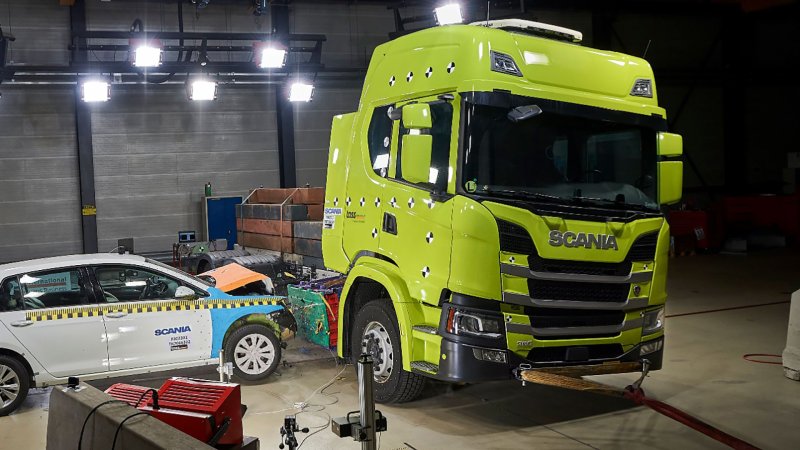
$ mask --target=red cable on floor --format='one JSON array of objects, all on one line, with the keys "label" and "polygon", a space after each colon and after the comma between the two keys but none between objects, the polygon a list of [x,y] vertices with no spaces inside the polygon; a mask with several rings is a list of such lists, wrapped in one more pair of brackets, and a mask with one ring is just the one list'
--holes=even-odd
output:
[{"label": "red cable on floor", "polygon": [[[763,364],[767,364],[782,365],[782,355],[772,354],[765,354],[755,353],[753,354],[746,354],[742,356],[745,360],[750,362]],[[781,361],[767,361],[759,359],[755,359],[755,357],[760,357],[777,358]]]},{"label": "red cable on floor", "polygon": [[628,386],[624,392],[624,397],[632,401],[638,405],[644,405],[659,413],[679,422],[705,435],[734,449],[741,450],[759,450],[759,448],[745,441],[735,437],[693,416],[684,411],[660,401],[652,399],[646,397],[642,389],[632,386]]},{"label": "red cable on floor", "polygon": [[781,301],[773,302],[751,305],[746,305],[729,307],[709,310],[705,310],[692,312],[671,314],[666,315],[667,318],[693,315],[710,313],[719,312],[742,309],[752,308],[765,306],[769,306],[781,304],[787,304],[791,302],[787,300],[788,301]]}]

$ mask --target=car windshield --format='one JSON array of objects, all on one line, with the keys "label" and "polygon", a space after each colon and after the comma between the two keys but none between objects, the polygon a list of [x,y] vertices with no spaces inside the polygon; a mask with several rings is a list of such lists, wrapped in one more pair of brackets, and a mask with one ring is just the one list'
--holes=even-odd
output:
[{"label": "car windshield", "polygon": [[604,120],[600,117],[591,119],[548,111],[542,112],[531,98],[531,106],[522,110],[533,114],[515,116],[510,108],[473,104],[468,104],[462,181],[465,191],[492,197],[510,197],[562,203],[588,203],[605,207],[657,210],[656,193],[656,135],[653,129]]},{"label": "car windshield", "polygon": [[190,278],[200,283],[205,286],[211,287],[215,286],[207,281],[187,273],[181,270],[153,259],[147,258],[146,259],[147,262],[154,264],[162,268],[166,271],[179,274]]}]

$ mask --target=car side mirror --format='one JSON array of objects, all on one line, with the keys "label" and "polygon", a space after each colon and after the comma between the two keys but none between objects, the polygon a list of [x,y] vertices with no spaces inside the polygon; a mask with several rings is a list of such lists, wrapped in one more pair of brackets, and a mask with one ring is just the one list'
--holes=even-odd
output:
[{"label": "car side mirror", "polygon": [[658,203],[664,205],[677,203],[682,197],[683,164],[681,160],[669,160],[665,158],[675,158],[679,157],[683,154],[682,145],[682,137],[676,134],[663,132],[659,132],[657,140],[657,153],[661,160],[657,162],[658,168]]},{"label": "car side mirror", "polygon": [[184,298],[188,297],[195,296],[195,291],[192,289],[188,287],[184,286],[180,286],[176,289],[175,293],[175,297],[178,298]]},{"label": "car side mirror", "polygon": [[411,183],[427,183],[430,179],[432,147],[432,136],[420,134],[410,134],[402,136],[402,149],[401,156],[402,178]]}]

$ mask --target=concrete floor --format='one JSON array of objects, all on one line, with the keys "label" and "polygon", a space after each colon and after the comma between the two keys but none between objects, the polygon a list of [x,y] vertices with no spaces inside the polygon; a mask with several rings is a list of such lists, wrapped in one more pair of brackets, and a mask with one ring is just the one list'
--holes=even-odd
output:
[{"label": "concrete floor", "polygon": [[[745,257],[717,255],[671,259],[668,314],[677,316],[669,318],[664,369],[653,373],[642,385],[650,396],[691,412],[706,421],[757,446],[769,449],[800,448],[800,383],[784,378],[781,366],[751,363],[741,357],[747,353],[780,354],[784,348],[789,307],[787,303],[689,315],[682,314],[725,308],[788,301],[791,291],[800,288],[797,272],[800,255],[787,251],[766,251]],[[673,449],[726,448],[712,440],[663,416],[622,400],[540,386],[523,387],[514,381],[457,387],[430,383],[422,400],[399,406],[378,406],[388,418],[389,430],[381,438],[382,449],[437,449],[448,448],[479,449],[530,448]],[[327,425],[330,416],[340,416],[358,408],[357,387],[353,367],[337,368],[334,359],[322,352],[313,353],[324,359],[300,362],[310,357],[299,340],[286,358],[296,362],[283,368],[265,384],[243,386],[243,399],[249,408],[244,421],[246,434],[261,437],[262,448],[277,448],[283,416],[301,411],[292,407],[297,402],[307,401],[309,406],[297,416],[299,424],[320,432],[309,436],[302,449],[356,449],[359,445],[331,434]],[[0,418],[0,448],[44,449],[49,389],[33,391],[21,410],[9,417]],[[599,381],[623,388],[636,379],[635,374],[594,377]],[[127,380],[159,387],[163,376],[141,380]],[[214,378],[214,372],[205,369],[191,373]],[[321,394],[314,391],[333,379],[334,383]],[[103,389],[109,382],[97,383]]]}]

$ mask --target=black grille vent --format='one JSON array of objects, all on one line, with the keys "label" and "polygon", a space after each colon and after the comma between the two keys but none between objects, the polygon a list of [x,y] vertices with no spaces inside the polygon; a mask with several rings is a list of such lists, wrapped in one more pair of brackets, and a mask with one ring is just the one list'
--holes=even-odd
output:
[{"label": "black grille vent", "polygon": [[577,274],[594,275],[626,276],[630,274],[631,266],[631,261],[624,261],[620,263],[606,263],[559,260],[544,259],[537,255],[531,255],[529,258],[530,269],[536,272],[567,273]]},{"label": "black grille vent", "polygon": [[[534,362],[544,363],[561,362],[567,362],[567,351],[572,347],[538,347],[531,350],[528,355],[528,359]],[[623,355],[623,350],[621,344],[603,344],[601,345],[594,345],[582,347],[588,355],[588,360],[616,359]],[[577,363],[585,361],[572,361]]]},{"label": "black grille vent", "polygon": [[625,318],[625,312],[612,310],[580,310],[553,308],[532,308],[529,314],[533,328],[554,328],[577,327],[600,326],[610,326],[622,324]]},{"label": "black grille vent", "polygon": [[521,226],[502,220],[497,220],[500,236],[500,245],[501,251],[530,255],[536,253],[532,238],[528,232]]},{"label": "black grille vent", "polygon": [[530,279],[528,282],[529,291],[532,298],[545,300],[558,300],[592,302],[625,302],[628,296],[630,284],[595,283]]},{"label": "black grille vent", "polygon": [[656,232],[641,236],[634,242],[630,249],[626,258],[627,261],[653,261],[655,258],[656,248],[658,237],[658,233]]}]

